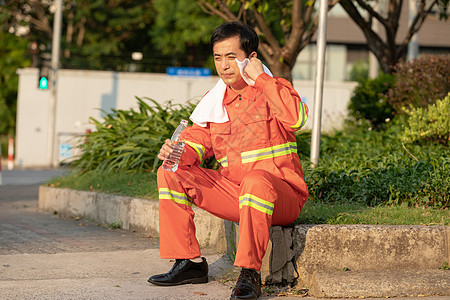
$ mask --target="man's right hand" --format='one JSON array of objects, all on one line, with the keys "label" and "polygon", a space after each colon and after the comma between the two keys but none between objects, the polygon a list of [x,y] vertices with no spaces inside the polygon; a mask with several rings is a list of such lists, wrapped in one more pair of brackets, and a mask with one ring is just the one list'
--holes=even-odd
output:
[{"label": "man's right hand", "polygon": [[169,156],[173,151],[173,150],[171,147],[171,146],[173,143],[170,139],[166,139],[164,144],[162,146],[158,155],[157,154],[158,159],[163,160]]}]

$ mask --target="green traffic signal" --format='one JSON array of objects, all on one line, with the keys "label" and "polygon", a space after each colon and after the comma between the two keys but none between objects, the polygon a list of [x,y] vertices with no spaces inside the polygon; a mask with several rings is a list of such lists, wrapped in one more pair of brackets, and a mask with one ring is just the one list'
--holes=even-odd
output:
[{"label": "green traffic signal", "polygon": [[49,77],[50,79],[51,69],[51,63],[50,59],[51,57],[50,53],[42,53],[38,58],[38,89],[43,90],[48,90],[50,86]]},{"label": "green traffic signal", "polygon": [[41,78],[40,76],[39,85],[39,89],[43,89],[44,90],[48,89],[48,81],[47,77],[43,76]]}]

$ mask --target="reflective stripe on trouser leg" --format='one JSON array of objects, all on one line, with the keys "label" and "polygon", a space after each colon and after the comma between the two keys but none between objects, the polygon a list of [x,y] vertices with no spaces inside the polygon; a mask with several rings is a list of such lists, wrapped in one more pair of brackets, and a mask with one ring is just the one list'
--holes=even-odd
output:
[{"label": "reflective stripe on trouser leg", "polygon": [[262,170],[253,170],[245,175],[240,187],[240,202],[239,206],[240,210],[239,231],[239,243],[237,249],[235,263],[236,266],[260,270],[263,258],[266,251],[269,240],[269,230],[271,225],[287,225],[295,221],[300,211],[298,203],[298,194],[286,182],[266,171]]},{"label": "reflective stripe on trouser leg", "polygon": [[195,235],[194,213],[191,208],[192,204],[184,191],[179,176],[183,173],[178,171],[175,173],[169,172],[159,167],[157,176],[159,195],[159,222],[160,244],[160,252],[161,258],[176,258],[180,259],[185,258],[194,258],[200,256],[200,248]]},{"label": "reflective stripe on trouser leg", "polygon": [[216,171],[193,166],[189,167],[180,166],[175,173],[169,172],[162,169],[158,169],[158,184],[160,199],[159,203],[160,243],[160,252],[162,258],[192,258],[200,255],[199,244],[195,236],[194,213],[192,206],[196,206],[220,218],[235,222],[239,222],[238,194],[239,186],[221,175]]}]

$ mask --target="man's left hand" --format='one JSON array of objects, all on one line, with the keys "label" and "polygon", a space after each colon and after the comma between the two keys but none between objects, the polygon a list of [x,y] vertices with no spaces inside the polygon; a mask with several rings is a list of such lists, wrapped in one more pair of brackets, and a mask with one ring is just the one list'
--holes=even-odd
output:
[{"label": "man's left hand", "polygon": [[248,77],[254,81],[256,81],[257,77],[261,74],[264,73],[263,65],[261,61],[257,58],[255,57],[251,58],[250,57],[250,61],[247,65],[244,70],[244,72],[247,76]]}]

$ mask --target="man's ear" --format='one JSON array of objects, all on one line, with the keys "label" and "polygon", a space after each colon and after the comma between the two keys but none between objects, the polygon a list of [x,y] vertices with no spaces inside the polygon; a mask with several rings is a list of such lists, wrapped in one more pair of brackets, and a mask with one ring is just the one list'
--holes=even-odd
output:
[{"label": "man's ear", "polygon": [[252,58],[257,58],[257,52],[253,51],[255,52],[253,52],[249,55],[249,59]]}]

